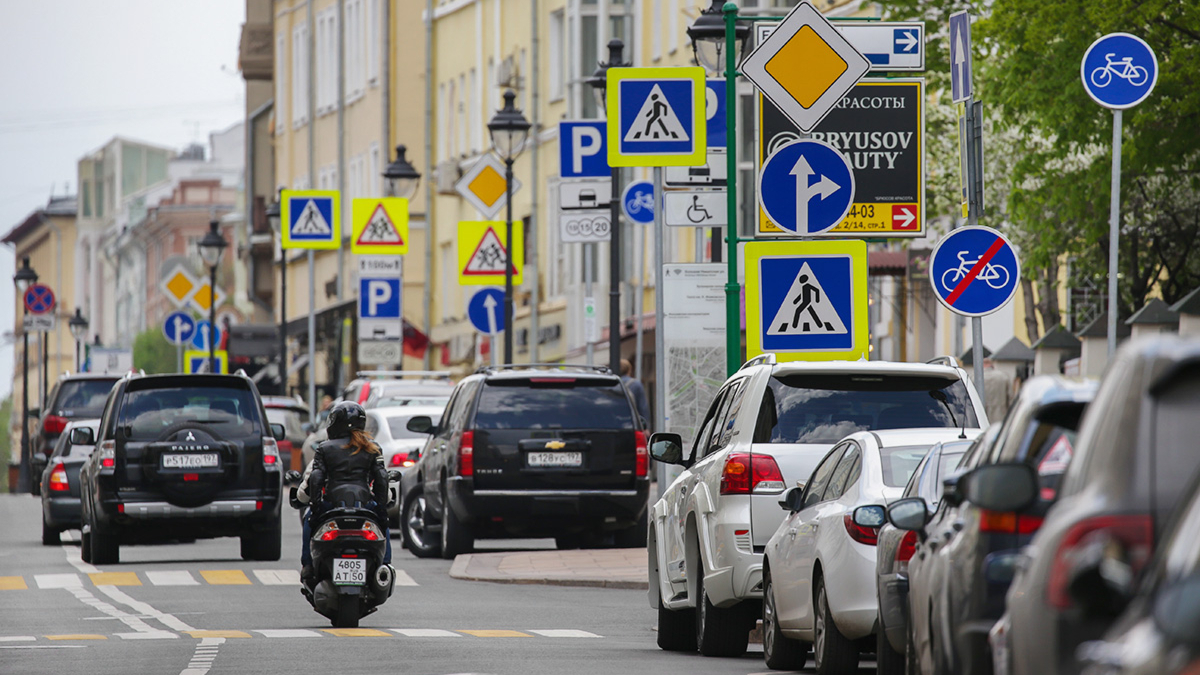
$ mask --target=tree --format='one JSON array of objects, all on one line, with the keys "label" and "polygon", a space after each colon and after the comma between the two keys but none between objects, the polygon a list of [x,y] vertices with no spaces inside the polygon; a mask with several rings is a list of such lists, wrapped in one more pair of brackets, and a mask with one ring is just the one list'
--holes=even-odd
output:
[{"label": "tree", "polygon": [[0,431],[0,452],[0,488],[0,492],[8,492],[8,468],[11,456],[13,436],[11,424],[13,400],[11,394],[0,403]]},{"label": "tree", "polygon": [[149,329],[139,334],[134,341],[133,352],[134,367],[143,370],[148,374],[177,373],[177,361],[176,348],[167,341],[161,330],[155,329]]}]

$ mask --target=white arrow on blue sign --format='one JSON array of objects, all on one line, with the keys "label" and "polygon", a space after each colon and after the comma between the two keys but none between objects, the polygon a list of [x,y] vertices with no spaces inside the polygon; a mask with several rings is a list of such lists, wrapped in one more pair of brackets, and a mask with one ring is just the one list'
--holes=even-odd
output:
[{"label": "white arrow on blue sign", "polygon": [[973,93],[970,27],[970,13],[964,10],[951,15],[949,23],[950,31],[950,52],[952,95],[952,100],[956,103],[964,101],[972,97]]},{"label": "white arrow on blue sign", "polygon": [[626,217],[632,221],[641,224],[651,224],[654,220],[654,211],[657,202],[653,184],[648,181],[636,181],[629,184],[624,191],[622,197],[622,210]]},{"label": "white arrow on blue sign", "polygon": [[1148,44],[1140,38],[1126,33],[1113,33],[1099,38],[1086,51],[1081,64],[1081,77],[1085,88],[1090,97],[1102,106],[1112,109],[1125,109],[1135,106],[1149,96],[1156,83],[1159,71],[1156,56]]},{"label": "white arrow on blue sign", "polygon": [[195,349],[203,351],[209,350],[209,337],[211,332],[217,345],[221,343],[222,333],[220,327],[213,328],[208,320],[201,320],[195,324],[195,330],[192,336],[192,343]]},{"label": "white arrow on blue sign", "polygon": [[560,121],[559,126],[560,170],[559,175],[563,178],[585,178],[610,177],[612,172],[607,160],[606,129],[606,122],[602,120],[585,120],[583,121]]},{"label": "white arrow on blue sign", "polygon": [[830,229],[842,221],[853,202],[854,188],[853,172],[846,158],[829,144],[814,140],[798,140],[783,146],[768,158],[761,171],[758,185],[759,201],[768,217],[782,229],[800,235],[815,235]]},{"label": "white arrow on blue sign", "polygon": [[505,329],[504,303],[505,295],[503,289],[493,288],[483,288],[474,294],[468,305],[468,317],[474,327],[480,332],[486,335],[495,335]]},{"label": "white arrow on blue sign", "polygon": [[996,311],[1009,302],[1015,293],[1019,282],[1020,266],[1016,253],[1010,242],[996,230],[980,226],[958,228],[943,237],[931,255],[929,267],[932,286],[939,301],[951,311],[966,316],[983,316]]},{"label": "white arrow on blue sign", "polygon": [[186,344],[193,339],[196,331],[196,322],[188,313],[176,311],[168,315],[164,320],[162,329],[165,337],[170,344],[178,346]]},{"label": "white arrow on blue sign", "polygon": [[870,62],[872,71],[924,71],[924,22],[879,22],[877,23],[834,24],[838,31]]}]

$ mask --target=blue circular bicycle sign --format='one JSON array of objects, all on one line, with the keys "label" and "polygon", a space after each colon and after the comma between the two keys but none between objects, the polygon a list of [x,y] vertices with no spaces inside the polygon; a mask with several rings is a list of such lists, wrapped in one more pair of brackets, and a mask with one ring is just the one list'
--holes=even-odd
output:
[{"label": "blue circular bicycle sign", "polygon": [[979,226],[958,228],[942,238],[930,256],[929,269],[932,286],[938,300],[951,311],[966,316],[982,316],[997,311],[1011,300],[1019,284],[1020,266],[1016,253],[1009,241],[995,229]]},{"label": "blue circular bicycle sign", "polygon": [[632,221],[641,224],[651,224],[654,220],[654,211],[656,203],[654,185],[648,181],[636,181],[629,184],[624,191],[622,197],[622,209],[626,217]]},{"label": "blue circular bicycle sign", "polygon": [[1092,99],[1102,106],[1111,109],[1125,109],[1135,106],[1149,96],[1157,81],[1158,67],[1156,56],[1148,44],[1140,38],[1126,33],[1112,33],[1099,38],[1085,52],[1081,65],[1081,78],[1086,91]]}]

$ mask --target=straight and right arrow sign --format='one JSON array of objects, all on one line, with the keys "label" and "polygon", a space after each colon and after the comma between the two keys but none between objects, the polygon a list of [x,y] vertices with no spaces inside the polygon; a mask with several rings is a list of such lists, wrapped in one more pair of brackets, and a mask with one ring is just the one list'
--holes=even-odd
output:
[{"label": "straight and right arrow sign", "polygon": [[973,93],[970,30],[970,14],[966,11],[960,11],[950,16],[951,48],[952,99],[956,103],[962,102],[972,97]]}]

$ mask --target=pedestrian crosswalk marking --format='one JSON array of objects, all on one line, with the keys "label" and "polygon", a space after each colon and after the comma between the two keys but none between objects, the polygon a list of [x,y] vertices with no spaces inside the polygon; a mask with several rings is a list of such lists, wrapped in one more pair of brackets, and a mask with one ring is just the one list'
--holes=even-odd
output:
[{"label": "pedestrian crosswalk marking", "polygon": [[394,586],[418,586],[417,582],[406,572],[400,569],[394,569]]},{"label": "pedestrian crosswalk marking", "polygon": [[119,639],[126,640],[156,640],[188,637],[204,641],[215,641],[227,639],[252,639],[256,637],[276,639],[390,637],[394,633],[400,637],[415,638],[461,638],[466,636],[482,638],[539,637],[545,638],[602,639],[601,635],[578,629],[544,629],[523,631],[499,629],[477,630],[451,630],[427,628],[398,628],[386,629],[359,628],[355,629],[260,629],[248,630],[226,629],[204,630],[189,629],[176,631],[166,630],[150,630],[116,633],[111,635],[78,633],[74,634],[0,636],[0,643],[36,642],[43,640],[59,642]]},{"label": "pedestrian crosswalk marking", "polygon": [[300,583],[300,576],[298,570],[260,570],[256,569],[252,571],[259,582],[265,585],[287,585],[298,586]]},{"label": "pedestrian crosswalk marking", "polygon": [[836,309],[809,264],[805,262],[800,269],[767,331],[767,335],[833,335],[846,334],[847,330]]},{"label": "pedestrian crosswalk marking", "polygon": [[200,639],[205,638],[252,638],[251,634],[247,632],[238,630],[194,630],[185,632],[194,638]]},{"label": "pedestrian crosswalk marking", "polygon": [[102,572],[98,573],[92,573],[88,575],[93,584],[97,586],[103,585],[122,586],[141,586],[142,584],[136,572]]},{"label": "pedestrian crosswalk marking", "polygon": [[451,631],[439,629],[390,629],[394,632],[405,637],[463,637],[462,634]]},{"label": "pedestrian crosswalk marking", "polygon": [[36,641],[36,636],[0,636],[0,642],[21,642]]},{"label": "pedestrian crosswalk marking", "polygon": [[200,584],[187,570],[159,570],[157,571],[146,571],[144,573],[152,585],[159,586],[196,586]]},{"label": "pedestrian crosswalk marking", "polygon": [[28,588],[28,587],[23,577],[17,576],[4,576],[0,578],[0,590],[23,590]]},{"label": "pedestrian crosswalk marking", "polygon": [[545,637],[554,638],[602,638],[599,635],[586,631],[570,629],[550,629],[548,630],[530,630],[529,632]]},{"label": "pedestrian crosswalk marking", "polygon": [[145,631],[126,633],[119,633],[115,636],[127,640],[145,640],[168,639],[177,639],[181,636],[173,632],[158,630],[156,631]]},{"label": "pedestrian crosswalk marking", "polygon": [[327,633],[336,637],[392,637],[389,633],[381,630],[364,628],[346,628],[336,629],[323,629],[323,632]]},{"label": "pedestrian crosswalk marking", "polygon": [[[0,576],[0,591],[18,591],[32,589],[73,589],[87,586],[106,587],[151,585],[156,586],[250,585],[281,586],[296,587],[300,585],[299,571],[294,569],[255,569],[247,571],[235,570],[197,570],[202,580],[197,580],[193,572],[186,570],[146,570],[138,572],[108,572],[90,571],[84,575],[74,574],[42,574],[27,576]],[[399,586],[414,587],[420,585],[404,570],[396,569],[394,585]],[[86,566],[92,571],[97,568]]]},{"label": "pedestrian crosswalk marking", "polygon": [[34,576],[35,582],[40,589],[57,588],[73,588],[82,586],[82,581],[77,574],[43,574]]},{"label": "pedestrian crosswalk marking", "polygon": [[211,585],[251,585],[249,578],[240,570],[201,570],[199,574]]},{"label": "pedestrian crosswalk marking", "polygon": [[624,142],[649,141],[689,141],[689,135],[658,84],[654,84],[624,137]]},{"label": "pedestrian crosswalk marking", "polygon": [[315,631],[303,629],[266,629],[253,631],[267,638],[319,638],[323,636]]},{"label": "pedestrian crosswalk marking", "polygon": [[530,634],[513,630],[459,630],[459,632],[476,637],[492,637],[497,638],[520,637],[532,637]]}]

